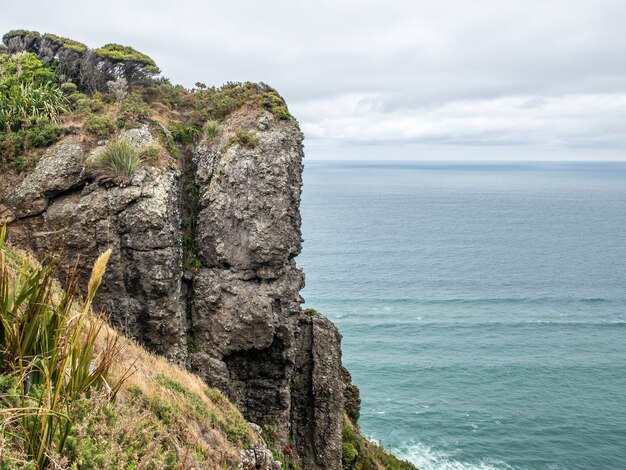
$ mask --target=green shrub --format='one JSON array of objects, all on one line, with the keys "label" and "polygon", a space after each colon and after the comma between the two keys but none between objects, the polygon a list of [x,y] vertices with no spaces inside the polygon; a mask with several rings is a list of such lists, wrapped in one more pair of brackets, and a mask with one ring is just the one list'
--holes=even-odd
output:
[{"label": "green shrub", "polygon": [[87,47],[85,44],[66,38],[55,35],[50,33],[43,34],[43,38],[57,43],[61,45],[66,48],[70,49],[76,52],[82,53],[86,51]]},{"label": "green shrub", "polygon": [[138,150],[123,140],[118,140],[109,144],[98,156],[94,163],[96,167],[110,171],[117,175],[129,177],[134,173],[141,162],[140,156]]},{"label": "green shrub", "polygon": [[101,99],[97,99],[91,98],[84,94],[79,92],[73,94],[69,96],[70,101],[74,103],[74,109],[80,113],[86,114],[91,113],[98,113],[104,109],[104,103]]},{"label": "green shrub", "polygon": [[15,131],[33,124],[42,119],[58,122],[60,115],[67,110],[66,101],[61,90],[57,87],[49,85],[37,85],[30,83],[16,85],[4,93],[0,86],[0,129],[6,131]]},{"label": "green shrub", "polygon": [[36,31],[25,30],[21,29],[15,29],[17,30],[12,30],[4,34],[2,38],[3,42],[6,42],[11,38],[19,36],[28,36],[37,37],[37,38],[41,37],[40,33]]},{"label": "green shrub", "polygon": [[106,137],[115,131],[116,127],[114,120],[110,116],[106,115],[102,116],[98,116],[94,114],[89,113],[84,121],[84,128],[89,132],[99,137]]},{"label": "green shrub", "polygon": [[134,92],[132,92],[121,101],[118,120],[119,127],[126,127],[141,123],[141,122],[150,117],[151,113],[149,106],[144,100],[141,94]]},{"label": "green shrub", "polygon": [[415,466],[409,462],[400,460],[396,457],[389,453],[381,446],[369,441],[357,432],[356,428],[347,420],[344,420],[343,433],[342,461],[344,470],[360,469],[365,470],[376,470],[383,468],[386,470],[418,470]]},{"label": "green shrub", "polygon": [[211,87],[204,89],[197,90],[192,94],[193,99],[194,109],[192,116],[198,122],[203,122],[209,119],[223,120],[227,115],[249,103],[254,103],[258,102],[260,90],[259,85],[249,82],[244,83],[228,83],[219,88]]},{"label": "green shrub", "polygon": [[342,459],[343,467],[342,465],[343,470],[350,470],[354,468],[354,464],[358,456],[358,452],[352,444],[348,443],[344,443],[342,450]]},{"label": "green shrub", "polygon": [[125,46],[112,43],[114,44],[108,44],[100,48],[93,50],[93,54],[121,63],[135,63],[142,66],[148,71],[157,74],[160,72],[153,59],[129,46]]},{"label": "green shrub", "polygon": [[45,118],[38,121],[31,127],[26,130],[25,135],[25,148],[34,148],[45,147],[57,142],[60,138],[61,134],[61,128],[55,123]]},{"label": "green shrub", "polygon": [[183,124],[178,124],[172,126],[168,129],[171,134],[174,141],[182,144],[187,145],[193,142],[200,132],[198,128],[194,126],[187,126]]},{"label": "green shrub", "polygon": [[282,120],[287,120],[291,117],[289,112],[284,101],[277,92],[271,91],[264,94],[262,100],[262,105],[271,112],[277,117]]},{"label": "green shrub", "polygon": [[183,100],[183,96],[186,90],[182,85],[172,85],[169,79],[162,77],[155,80],[155,82],[159,95],[159,101],[166,105],[173,107],[181,105]]},{"label": "green shrub", "polygon": [[219,130],[220,125],[219,121],[215,120],[210,120],[205,123],[205,124],[204,128],[206,135],[209,140],[213,140],[216,137]]},{"label": "green shrub", "polygon": [[248,149],[252,149],[256,148],[259,143],[259,138],[250,132],[246,130],[242,129],[237,129],[235,135],[231,137],[229,141],[229,145],[237,144],[243,147]]},{"label": "green shrub", "polygon": [[27,83],[31,83],[37,85],[58,84],[58,74],[54,68],[50,66],[44,65],[36,54],[24,52],[0,57],[0,89],[5,92],[9,88],[15,85]]}]

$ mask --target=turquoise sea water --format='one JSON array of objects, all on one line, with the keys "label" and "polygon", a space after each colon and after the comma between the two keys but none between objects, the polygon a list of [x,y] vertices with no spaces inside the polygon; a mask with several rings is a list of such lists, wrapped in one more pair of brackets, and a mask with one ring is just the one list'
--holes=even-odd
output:
[{"label": "turquoise sea water", "polygon": [[626,164],[558,164],[346,163],[306,162],[302,205],[304,249],[297,262],[306,271],[305,305],[322,311],[337,324],[343,335],[344,359],[363,395],[361,426],[365,433],[423,469],[626,469]]}]

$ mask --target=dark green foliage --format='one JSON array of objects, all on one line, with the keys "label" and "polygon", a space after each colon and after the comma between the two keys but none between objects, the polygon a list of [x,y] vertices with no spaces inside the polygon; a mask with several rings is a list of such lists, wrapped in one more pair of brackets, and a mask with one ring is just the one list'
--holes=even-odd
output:
[{"label": "dark green foliage", "polygon": [[85,44],[66,38],[55,35],[50,33],[43,34],[43,38],[52,41],[76,52],[82,53],[87,51],[87,47]]},{"label": "dark green foliage", "polygon": [[175,142],[185,145],[191,144],[200,133],[200,129],[195,126],[187,126],[183,124],[178,124],[170,127],[169,130],[170,133]]},{"label": "dark green foliage", "polygon": [[[199,257],[196,236],[197,222],[199,210],[199,199],[200,195],[198,186],[193,179],[188,179],[185,185],[185,216],[182,220],[182,227],[183,235],[182,239],[183,251],[183,268],[187,270],[197,271],[202,267],[202,263]],[[186,173],[185,178],[190,177]]]},{"label": "dark green foliage", "polygon": [[89,132],[99,137],[103,138],[108,136],[113,133],[116,128],[115,121],[110,116],[106,115],[102,116],[98,116],[94,114],[88,113],[84,121],[84,128]]},{"label": "dark green foliage", "polygon": [[33,167],[39,155],[28,150],[47,146],[59,140],[61,131],[57,124],[61,114],[67,110],[68,103],[57,83],[57,76],[54,70],[43,65],[35,54],[23,53],[0,57],[0,164],[12,164],[18,173]]},{"label": "dark green foliage", "polygon": [[44,118],[35,122],[34,124],[25,131],[25,137],[24,146],[26,149],[33,148],[45,147],[57,142],[60,138],[61,134],[61,129],[57,124],[48,119]]},{"label": "dark green foliage", "polygon": [[129,127],[141,123],[151,116],[151,112],[149,106],[144,100],[141,94],[133,92],[123,99],[120,105],[118,124],[121,127]]},{"label": "dark green foliage", "polygon": [[345,367],[341,367],[342,379],[345,385],[344,392],[345,411],[348,417],[355,426],[360,418],[360,408],[361,402],[359,389],[353,384],[351,375]]},{"label": "dark green foliage", "polygon": [[230,138],[229,143],[231,145],[237,144],[245,148],[249,149],[253,149],[257,147],[259,143],[259,138],[250,132],[246,130],[242,129],[237,129],[235,135]]},{"label": "dark green foliage", "polygon": [[45,119],[37,122],[31,127],[14,132],[4,133],[0,133],[0,164],[13,164],[13,168],[18,174],[34,168],[40,156],[40,152],[32,150],[50,145],[58,141],[61,135],[61,128],[55,123]]}]

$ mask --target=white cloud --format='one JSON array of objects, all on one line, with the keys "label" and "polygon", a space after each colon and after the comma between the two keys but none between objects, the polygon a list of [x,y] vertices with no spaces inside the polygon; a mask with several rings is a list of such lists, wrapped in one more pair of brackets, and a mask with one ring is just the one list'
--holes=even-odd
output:
[{"label": "white cloud", "polygon": [[521,1],[461,0],[321,0],[314,2],[287,0],[208,2],[198,0],[177,2],[163,1],[88,3],[71,0],[31,0],[28,9],[14,1],[1,6],[0,29],[27,28],[58,33],[97,46],[107,42],[129,43],[152,56],[171,80],[190,86],[197,81],[219,84],[228,81],[265,81],[282,92],[306,133],[309,147],[363,145],[425,143],[457,149],[467,147],[502,148],[558,148],[566,152],[577,147],[617,153],[625,148],[626,44],[626,3],[620,0],[531,0]]}]

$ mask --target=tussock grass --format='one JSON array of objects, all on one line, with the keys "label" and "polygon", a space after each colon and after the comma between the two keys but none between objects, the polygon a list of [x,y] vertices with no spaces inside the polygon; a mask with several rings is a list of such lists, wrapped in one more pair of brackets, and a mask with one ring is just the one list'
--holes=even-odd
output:
[{"label": "tussock grass", "polygon": [[205,123],[204,128],[206,135],[209,140],[213,140],[217,135],[219,130],[220,125],[219,121],[215,120],[210,120]]},{"label": "tussock grass", "polygon": [[106,147],[98,156],[94,163],[94,167],[109,171],[117,175],[131,177],[141,162],[141,158],[138,150],[124,140],[120,140],[109,143]]}]

